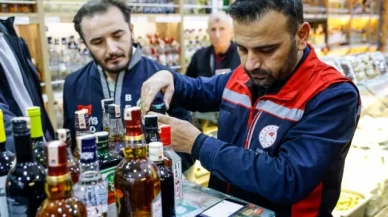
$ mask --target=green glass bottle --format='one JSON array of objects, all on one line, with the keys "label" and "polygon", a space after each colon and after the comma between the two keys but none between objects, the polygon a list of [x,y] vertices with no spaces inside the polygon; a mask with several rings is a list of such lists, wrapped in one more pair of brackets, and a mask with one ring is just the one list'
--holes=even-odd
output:
[{"label": "green glass bottle", "polygon": [[37,162],[41,164],[42,166],[46,168],[46,164],[45,149],[44,145],[42,125],[41,116],[41,112],[40,107],[27,107],[26,112],[31,121],[31,136],[33,148],[34,156]]}]

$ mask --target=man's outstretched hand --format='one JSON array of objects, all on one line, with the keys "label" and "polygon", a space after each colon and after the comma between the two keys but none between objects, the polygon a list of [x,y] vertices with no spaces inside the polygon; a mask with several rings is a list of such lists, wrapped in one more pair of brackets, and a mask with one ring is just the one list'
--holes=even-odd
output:
[{"label": "man's outstretched hand", "polygon": [[169,109],[169,107],[172,97],[174,93],[174,81],[172,73],[166,70],[163,70],[156,73],[152,76],[145,82],[143,84],[141,91],[141,105],[143,114],[146,114],[150,109],[150,107],[156,95],[160,92],[164,93],[164,99],[163,99],[167,109]]}]

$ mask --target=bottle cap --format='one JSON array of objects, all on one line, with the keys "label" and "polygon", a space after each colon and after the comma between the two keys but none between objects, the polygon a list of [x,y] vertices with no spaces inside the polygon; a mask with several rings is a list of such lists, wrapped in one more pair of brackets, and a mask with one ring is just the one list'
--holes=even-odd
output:
[{"label": "bottle cap", "polygon": [[6,141],[5,129],[4,125],[3,114],[2,110],[0,108],[0,143],[2,143]]},{"label": "bottle cap", "polygon": [[45,148],[47,158],[47,162],[46,162],[48,169],[48,176],[54,176],[63,175],[67,173],[68,172],[67,165],[67,156],[66,143],[56,140],[58,141],[53,141],[46,143]]},{"label": "bottle cap", "polygon": [[38,116],[40,117],[41,113],[40,107],[36,106],[32,107],[30,107],[26,108],[26,112],[29,117],[33,117]]},{"label": "bottle cap", "polygon": [[160,136],[161,142],[162,142],[164,146],[168,146],[171,145],[171,126],[169,125],[162,125],[160,128]]},{"label": "bottle cap", "polygon": [[94,134],[96,138],[96,143],[108,142],[109,137],[109,133],[104,131],[100,132],[98,132],[94,133]]},{"label": "bottle cap", "polygon": [[150,111],[151,111],[162,114],[166,114],[166,107],[164,103],[160,103],[156,104],[151,104]]},{"label": "bottle cap", "polygon": [[81,150],[80,159],[81,163],[91,163],[96,161],[97,160],[97,156],[96,149],[97,151],[96,143],[96,139],[94,135],[92,134],[87,134],[89,135],[84,135],[79,137],[79,139],[81,146]]},{"label": "bottle cap", "polygon": [[112,116],[110,117],[119,118],[121,117],[120,105],[115,104],[112,104],[108,105],[108,113]]},{"label": "bottle cap", "polygon": [[148,128],[156,128],[157,130],[158,124],[158,119],[157,115],[145,115],[144,117],[145,121],[144,119],[145,127]]},{"label": "bottle cap", "polygon": [[87,129],[89,125],[89,119],[88,110],[86,109],[80,109],[82,110],[75,111],[75,117],[76,129]]},{"label": "bottle cap", "polygon": [[152,142],[150,143],[149,144],[149,156],[150,160],[155,161],[162,161],[163,159],[163,144],[160,142]]},{"label": "bottle cap", "polygon": [[28,117],[16,117],[11,120],[12,126],[12,130],[13,134],[22,134],[29,133],[30,131],[30,118]]},{"label": "bottle cap", "polygon": [[56,139],[58,140],[66,143],[68,148],[70,147],[71,149],[71,137],[70,130],[68,129],[58,129],[56,132]]},{"label": "bottle cap", "polygon": [[124,114],[124,118],[127,124],[132,125],[141,125],[141,111],[140,107],[128,107],[130,108],[126,108]]},{"label": "bottle cap", "polygon": [[102,102],[101,103],[103,111],[105,112],[109,109],[108,108],[109,105],[114,103],[114,100],[112,99],[104,99],[100,101]]}]

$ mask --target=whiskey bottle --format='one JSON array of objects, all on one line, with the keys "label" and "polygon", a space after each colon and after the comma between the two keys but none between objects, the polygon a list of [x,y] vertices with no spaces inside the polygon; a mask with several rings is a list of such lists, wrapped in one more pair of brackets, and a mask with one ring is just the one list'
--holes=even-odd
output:
[{"label": "whiskey bottle", "polygon": [[95,133],[97,144],[97,152],[101,173],[103,180],[107,181],[108,187],[108,216],[117,216],[117,211],[115,194],[114,181],[114,173],[117,166],[123,158],[119,155],[113,155],[109,152],[108,143],[108,139],[109,137],[107,132],[103,131],[104,132],[99,132]]},{"label": "whiskey bottle", "polygon": [[[179,200],[183,199],[182,177],[182,164],[181,159],[177,153],[172,149],[171,144],[171,127],[168,125],[163,125],[161,126],[160,127],[160,134],[161,142],[163,143],[164,147],[164,155],[167,159],[171,159],[172,167],[172,171],[174,176],[175,188],[175,195],[177,200]],[[167,160],[166,165],[170,164],[170,160]]]},{"label": "whiskey bottle", "polygon": [[86,109],[82,109],[75,112],[75,125],[77,141],[77,145],[76,143],[74,150],[73,155],[78,161],[80,158],[79,150],[80,148],[80,144],[78,140],[78,137],[85,135],[91,134],[89,127],[90,127],[89,117],[88,110]]},{"label": "whiskey bottle", "polygon": [[3,113],[1,109],[0,110],[0,216],[3,217],[8,217],[8,213],[6,195],[5,189],[6,183],[6,179],[9,171],[13,168],[15,161],[15,156],[10,152],[6,149],[6,137],[4,124],[3,117]]},{"label": "whiskey bottle", "polygon": [[36,161],[46,168],[45,149],[44,145],[45,143],[43,140],[43,134],[42,127],[41,114],[40,107],[30,107],[26,109],[26,112],[31,121],[31,135],[32,143],[34,154]]},{"label": "whiskey bottle", "polygon": [[68,170],[70,173],[73,183],[74,184],[76,184],[78,182],[80,173],[79,163],[74,157],[71,150],[72,145],[72,141],[70,131],[69,129],[58,129],[56,133],[57,139],[65,143],[66,144],[67,158],[67,166]]},{"label": "whiskey bottle", "polygon": [[46,197],[45,190],[45,184],[46,174],[43,166],[35,160],[32,148],[32,144],[30,130],[30,121],[28,117],[19,117],[11,119],[12,126],[12,130],[15,144],[16,162],[15,166],[9,173],[6,180],[6,192],[8,212],[10,217],[34,217],[38,208]]},{"label": "whiskey bottle", "polygon": [[142,129],[141,111],[139,107],[131,107],[125,109],[125,116],[126,133],[124,153],[125,158],[121,161],[116,170],[114,179],[116,195],[118,202],[118,216],[121,217],[141,217],[145,216],[162,217],[160,187],[160,180],[157,166],[150,160],[146,156],[146,146]]},{"label": "whiskey bottle", "polygon": [[53,141],[46,144],[45,149],[47,157],[47,164],[48,172],[46,178],[46,188],[47,199],[42,204],[38,210],[36,217],[44,217],[48,216],[53,217],[61,217],[65,216],[78,217],[87,217],[86,206],[78,199],[73,196],[72,192],[73,184],[70,173],[68,171],[67,162],[67,144],[61,141]]},{"label": "whiskey bottle", "polygon": [[149,145],[149,156],[152,161],[158,166],[159,172],[161,187],[162,209],[163,217],[175,217],[175,196],[174,177],[170,165],[165,166],[164,161],[165,158],[163,154],[163,144],[160,142],[151,142]]},{"label": "whiskey bottle", "polygon": [[144,117],[144,121],[145,139],[147,144],[149,144],[152,142],[160,142],[160,138],[158,130],[158,120],[156,115],[145,115]]},{"label": "whiskey bottle", "polygon": [[166,107],[164,103],[152,103],[150,109],[150,111],[157,113],[164,114],[166,114]]},{"label": "whiskey bottle", "polygon": [[110,125],[109,126],[109,131],[110,129],[109,136],[109,149],[112,155],[123,155],[124,139],[124,129],[121,117],[121,111],[120,105],[118,105],[112,104],[108,106],[109,120]]},{"label": "whiskey bottle", "polygon": [[103,114],[102,122],[103,126],[103,130],[109,133],[109,118],[108,107],[109,105],[114,103],[114,100],[112,99],[105,99],[101,101]]},{"label": "whiskey bottle", "polygon": [[102,179],[101,174],[99,168],[99,163],[97,157],[96,143],[96,139],[94,135],[85,135],[79,137],[79,141],[81,145],[80,166],[81,171],[79,181],[74,187],[74,195],[84,203],[86,207],[87,211],[87,216],[100,217],[107,217],[108,205],[108,187],[106,182]]}]

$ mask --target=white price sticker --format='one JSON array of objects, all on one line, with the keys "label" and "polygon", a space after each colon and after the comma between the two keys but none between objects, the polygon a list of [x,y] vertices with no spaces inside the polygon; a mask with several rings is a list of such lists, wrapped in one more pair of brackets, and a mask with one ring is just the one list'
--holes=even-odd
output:
[{"label": "white price sticker", "polygon": [[59,165],[59,164],[58,147],[56,146],[50,146],[48,149],[48,166],[52,166],[55,167]]},{"label": "white price sticker", "polygon": [[120,117],[120,106],[115,106],[115,116],[116,118]]}]

